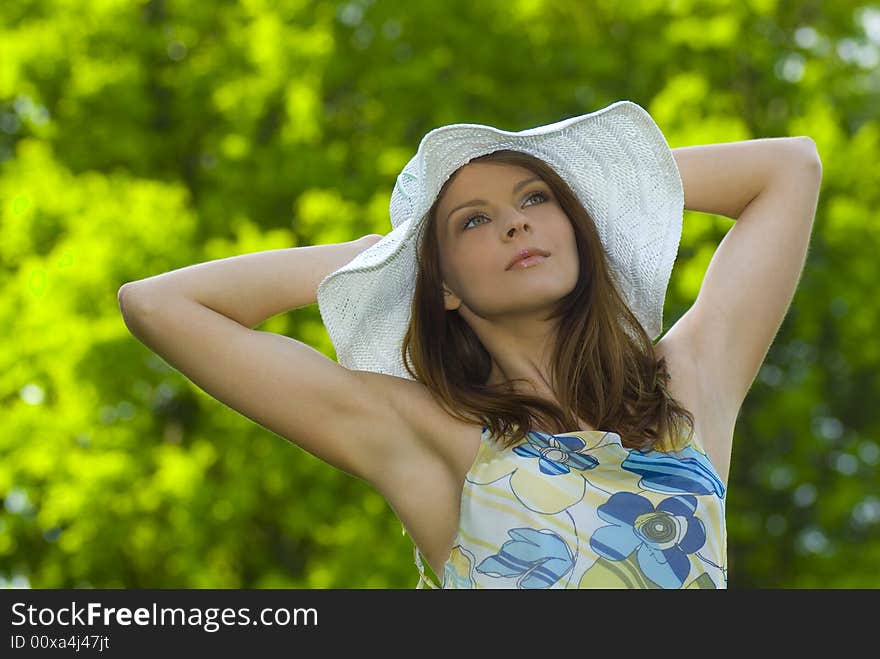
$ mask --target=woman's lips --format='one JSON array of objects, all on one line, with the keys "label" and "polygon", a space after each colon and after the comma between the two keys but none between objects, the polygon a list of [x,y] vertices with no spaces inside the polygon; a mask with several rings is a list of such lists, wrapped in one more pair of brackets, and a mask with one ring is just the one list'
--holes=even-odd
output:
[{"label": "woman's lips", "polygon": [[546,256],[536,254],[517,261],[511,266],[510,270],[517,269],[523,269],[528,268],[541,262],[542,261],[546,260]]}]

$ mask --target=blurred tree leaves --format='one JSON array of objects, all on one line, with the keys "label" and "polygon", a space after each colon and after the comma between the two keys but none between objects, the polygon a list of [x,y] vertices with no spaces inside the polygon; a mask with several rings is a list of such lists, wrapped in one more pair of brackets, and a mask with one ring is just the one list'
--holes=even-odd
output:
[{"label": "blurred tree leaves", "polygon": [[[558,1],[339,2],[243,0],[218,3],[25,0],[0,4],[0,313],[5,341],[0,342],[0,576],[5,584],[39,587],[414,587],[411,543],[383,499],[364,483],[334,469],[209,397],[131,337],[119,314],[115,292],[123,283],[198,262],[262,249],[330,242],[390,231],[387,211],[393,182],[426,131],[445,123],[478,122],[515,130],[591,111],[625,97],[650,110],[672,146],[804,134],[816,140],[823,163],[823,185],[807,267],[788,315],[738,418],[728,498],[730,587],[880,587],[880,521],[877,262],[880,197],[875,171],[880,149],[880,5],[860,2]],[[668,293],[665,328],[693,302],[710,257],[732,220],[689,212]],[[335,356],[314,305],[270,319],[260,328],[293,336]]]}]

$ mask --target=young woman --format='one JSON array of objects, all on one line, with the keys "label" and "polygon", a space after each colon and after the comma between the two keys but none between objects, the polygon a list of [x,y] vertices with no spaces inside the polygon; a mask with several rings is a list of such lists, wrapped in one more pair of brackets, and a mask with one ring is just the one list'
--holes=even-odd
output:
[{"label": "young woman", "polygon": [[[766,139],[670,149],[644,109],[625,100],[593,113],[516,133],[474,124],[447,125],[428,133],[396,183],[391,202],[392,232],[341,243],[266,251],[202,263],[127,284],[118,293],[123,316],[133,334],[207,393],[328,463],[370,483],[388,501],[413,539],[423,584],[422,553],[445,588],[727,587],[725,500],[734,426],[738,411],[791,302],[806,254],[821,180],[821,164],[813,141],[806,137]],[[682,207],[737,219],[715,252],[695,303],[658,342],[664,294],[679,241]],[[296,339],[252,329],[270,316],[317,302],[338,354],[339,364]]]}]

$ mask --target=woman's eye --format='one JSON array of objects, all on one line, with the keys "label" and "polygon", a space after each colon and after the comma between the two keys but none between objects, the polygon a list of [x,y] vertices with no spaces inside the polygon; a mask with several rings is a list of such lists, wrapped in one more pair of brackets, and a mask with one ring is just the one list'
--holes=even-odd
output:
[{"label": "woman's eye", "polygon": [[[485,215],[481,214],[478,214],[467,217],[463,224],[463,228],[467,229],[471,221],[477,218],[484,218],[489,219]],[[526,199],[526,202],[537,196],[541,197],[546,202],[547,196],[544,192],[538,191],[529,195]]]}]

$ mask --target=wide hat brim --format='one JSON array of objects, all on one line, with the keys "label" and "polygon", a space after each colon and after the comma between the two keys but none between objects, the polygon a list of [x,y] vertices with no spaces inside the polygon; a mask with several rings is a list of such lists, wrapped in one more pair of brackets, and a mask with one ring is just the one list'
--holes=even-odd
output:
[{"label": "wide hat brim", "polygon": [[590,113],[516,132],[480,124],[460,123],[437,127],[424,135],[415,154],[399,175],[391,195],[390,214],[393,229],[379,241],[324,278],[317,287],[317,301],[322,320],[334,346],[339,363],[349,369],[371,371],[412,379],[402,363],[401,344],[409,323],[417,270],[416,256],[428,212],[442,186],[452,173],[475,157],[503,149],[522,151],[544,160],[565,180],[594,220],[618,289],[652,341],[660,335],[666,290],[680,241],[684,204],[682,181],[673,154],[661,130],[646,110],[632,101],[622,100]]}]

